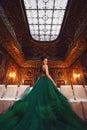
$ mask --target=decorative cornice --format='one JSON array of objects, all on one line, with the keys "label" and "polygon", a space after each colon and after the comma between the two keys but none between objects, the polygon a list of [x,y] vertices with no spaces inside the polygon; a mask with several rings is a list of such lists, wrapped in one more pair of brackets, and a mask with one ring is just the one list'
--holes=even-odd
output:
[{"label": "decorative cornice", "polygon": [[11,35],[14,39],[16,44],[20,51],[22,51],[21,47],[17,39],[15,32],[8,19],[6,15],[5,14],[3,7],[2,7],[0,3],[0,17],[1,17],[3,21],[6,26],[6,27],[10,33]]}]

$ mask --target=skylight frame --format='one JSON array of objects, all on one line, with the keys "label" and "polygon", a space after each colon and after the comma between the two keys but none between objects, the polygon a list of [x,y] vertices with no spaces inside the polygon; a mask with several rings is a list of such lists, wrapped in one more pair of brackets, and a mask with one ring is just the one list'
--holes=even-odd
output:
[{"label": "skylight frame", "polygon": [[68,0],[23,0],[24,2],[25,10],[27,18],[30,31],[30,33],[33,39],[37,41],[43,41],[47,42],[56,40],[58,37],[60,33],[61,28],[64,18],[66,10],[67,4],[68,4]]}]

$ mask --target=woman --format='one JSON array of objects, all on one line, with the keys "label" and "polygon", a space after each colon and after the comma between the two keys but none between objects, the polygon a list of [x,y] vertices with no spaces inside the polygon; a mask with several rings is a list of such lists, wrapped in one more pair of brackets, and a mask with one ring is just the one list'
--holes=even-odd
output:
[{"label": "woman", "polygon": [[40,67],[40,71],[41,75],[39,79],[36,82],[31,91],[29,91],[18,101],[4,114],[0,116],[0,130],[87,130],[87,127],[83,122],[75,113],[72,109],[71,105],[70,104],[68,101],[68,99],[57,90],[56,85],[49,73],[48,65],[47,64],[48,60],[46,57],[42,57],[41,60],[42,62]]},{"label": "woman", "polygon": [[42,64],[41,64],[40,68],[40,72],[41,76],[45,76],[49,78],[54,84],[56,87],[56,84],[54,80],[52,78],[49,73],[48,67],[47,63],[48,65],[48,61],[47,57],[41,57]]}]

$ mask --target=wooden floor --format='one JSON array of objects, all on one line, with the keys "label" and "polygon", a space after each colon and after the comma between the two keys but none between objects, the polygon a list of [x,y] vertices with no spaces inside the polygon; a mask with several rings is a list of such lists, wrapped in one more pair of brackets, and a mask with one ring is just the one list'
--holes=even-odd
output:
[{"label": "wooden floor", "polygon": [[[61,85],[60,88],[57,89],[68,98],[73,108],[73,109],[82,119],[87,120],[87,85],[71,85],[73,86],[69,85]],[[0,85],[0,113],[4,113],[5,112],[18,100],[25,94],[27,90],[32,89],[32,86],[30,89],[29,85],[20,85],[20,87],[19,87],[16,85],[10,85],[4,86],[6,85]]]}]

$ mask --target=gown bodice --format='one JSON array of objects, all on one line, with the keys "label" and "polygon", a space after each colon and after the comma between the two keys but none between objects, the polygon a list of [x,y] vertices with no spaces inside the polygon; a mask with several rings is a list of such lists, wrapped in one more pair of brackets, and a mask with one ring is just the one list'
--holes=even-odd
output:
[{"label": "gown bodice", "polygon": [[46,75],[45,71],[42,69],[42,64],[40,67],[40,75]]},{"label": "gown bodice", "polygon": [[[43,65],[41,65],[40,68],[40,74],[42,74],[46,75],[46,73],[42,68]],[[48,66],[48,70],[50,74],[50,70]]]}]

